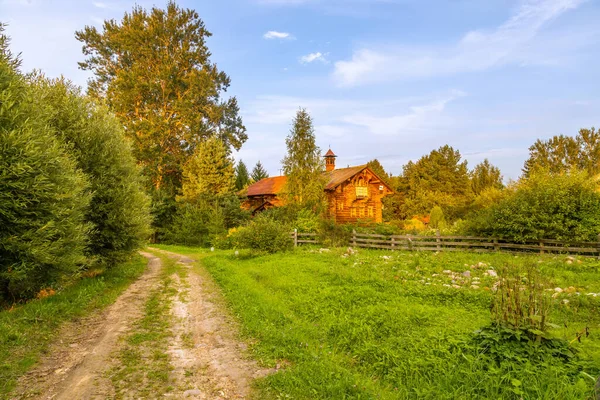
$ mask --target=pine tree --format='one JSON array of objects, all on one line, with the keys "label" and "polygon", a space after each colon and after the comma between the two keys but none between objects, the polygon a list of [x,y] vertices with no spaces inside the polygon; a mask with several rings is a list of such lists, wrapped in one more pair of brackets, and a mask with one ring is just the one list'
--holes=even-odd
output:
[{"label": "pine tree", "polygon": [[247,167],[241,159],[236,166],[235,175],[235,186],[237,191],[241,190],[245,187],[250,183],[250,178]]},{"label": "pine tree", "polygon": [[257,182],[265,178],[269,178],[269,175],[262,165],[260,161],[258,161],[252,171],[251,175],[252,181]]},{"label": "pine tree", "polygon": [[235,186],[235,173],[233,160],[229,154],[225,145],[218,137],[213,136],[197,147],[194,154],[184,167],[183,173],[184,177],[183,186],[183,199],[187,201],[193,202],[204,196],[215,196],[224,195],[232,192]]},{"label": "pine tree", "polygon": [[312,119],[305,109],[300,109],[294,118],[292,130],[286,139],[287,155],[282,161],[283,171],[287,179],[285,187],[288,203],[303,207],[319,208],[323,204],[324,175],[323,177],[324,163],[320,149],[316,144],[316,139],[313,126]]}]

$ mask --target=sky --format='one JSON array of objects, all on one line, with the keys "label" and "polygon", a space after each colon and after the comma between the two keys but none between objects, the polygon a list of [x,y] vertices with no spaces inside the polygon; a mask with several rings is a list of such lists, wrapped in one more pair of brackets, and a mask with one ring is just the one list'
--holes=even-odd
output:
[{"label": "sky", "polygon": [[[377,158],[388,172],[398,176],[404,164],[446,144],[458,149],[471,168],[486,158],[500,168],[506,180],[518,178],[531,145],[538,139],[547,139],[557,134],[575,135],[579,129],[598,125],[600,67],[600,3],[593,0],[287,0],[179,0],[178,5],[196,10],[213,36],[207,39],[213,62],[231,77],[231,86],[225,95],[237,97],[249,139],[234,156],[252,168],[259,159],[271,175],[279,175],[292,120],[299,107],[306,108],[313,118],[317,143],[324,152],[330,147],[337,156],[337,167],[360,165]],[[39,69],[52,77],[63,75],[85,88],[89,73],[78,69],[77,62],[85,59],[74,33],[88,25],[101,27],[104,19],[119,19],[136,4],[146,8],[166,6],[166,1],[68,0],[0,0],[0,21],[6,23],[12,51],[21,54],[23,70]]]}]

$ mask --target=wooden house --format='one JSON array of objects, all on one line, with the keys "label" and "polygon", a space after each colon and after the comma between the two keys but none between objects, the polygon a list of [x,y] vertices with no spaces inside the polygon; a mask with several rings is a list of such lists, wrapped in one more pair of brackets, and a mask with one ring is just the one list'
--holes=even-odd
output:
[{"label": "wooden house", "polygon": [[[345,223],[363,221],[382,222],[382,213],[383,207],[382,198],[394,191],[366,165],[335,169],[335,162],[336,155],[329,149],[325,156],[326,169],[323,173],[326,179],[325,191],[328,204],[328,216],[338,223]],[[281,197],[286,181],[285,175],[276,177],[266,178],[249,186],[246,193],[247,199],[242,203],[244,208],[251,210],[253,214],[269,208],[283,205],[285,200]]]}]

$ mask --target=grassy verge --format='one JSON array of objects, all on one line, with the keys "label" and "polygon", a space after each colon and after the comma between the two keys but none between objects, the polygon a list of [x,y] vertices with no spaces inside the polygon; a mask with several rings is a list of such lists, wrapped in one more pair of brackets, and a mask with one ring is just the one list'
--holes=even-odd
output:
[{"label": "grassy verge", "polygon": [[173,298],[177,294],[172,278],[172,274],[178,274],[181,278],[185,278],[185,271],[176,265],[175,261],[159,254],[154,254],[161,258],[162,266],[159,285],[152,291],[149,298],[144,307],[144,313],[141,319],[135,322],[131,331],[127,336],[123,345],[115,356],[119,362],[108,373],[116,392],[116,398],[158,398],[174,389],[170,373],[172,367],[169,361],[168,346],[172,338],[170,310]]},{"label": "grassy verge", "polygon": [[[268,365],[288,365],[285,369],[258,382],[259,398],[325,399],[329,398],[384,399],[488,399],[582,399],[592,396],[593,378],[600,374],[600,298],[587,293],[600,293],[600,262],[591,259],[569,260],[561,256],[514,256],[506,254],[444,253],[439,254],[358,250],[358,255],[346,255],[342,249],[321,253],[304,249],[291,253],[255,257],[248,253],[217,252],[164,246],[163,248],[199,258],[220,286],[231,308],[240,321],[243,335],[254,340],[251,350],[255,358]],[[562,327],[554,330],[555,336],[571,340],[584,328],[589,327],[590,335],[572,343],[580,357],[577,373],[565,368],[557,358],[535,366],[526,362],[493,364],[485,351],[475,349],[471,341],[473,332],[490,323],[491,288],[496,280],[485,271],[508,264],[522,265],[534,262],[551,283],[551,287],[575,288],[557,295],[551,320]]]},{"label": "grassy verge", "polygon": [[37,361],[42,353],[46,350],[49,343],[56,339],[57,334],[62,323],[84,316],[112,304],[123,291],[142,274],[145,269],[147,262],[145,258],[136,255],[132,260],[92,278],[85,278],[53,296],[39,300],[35,300],[14,309],[0,312],[0,398],[7,397],[8,393],[13,389],[18,378],[30,369]]}]

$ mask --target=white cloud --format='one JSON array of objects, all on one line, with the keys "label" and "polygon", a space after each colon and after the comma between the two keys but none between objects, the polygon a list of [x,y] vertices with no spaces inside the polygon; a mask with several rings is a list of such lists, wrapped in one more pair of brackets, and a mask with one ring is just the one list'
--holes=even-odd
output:
[{"label": "white cloud", "polygon": [[322,54],[321,52],[317,52],[315,53],[311,53],[307,55],[300,57],[299,62],[303,64],[311,63],[317,61],[327,64],[329,61],[325,58],[328,54],[329,53]]},{"label": "white cloud", "polygon": [[106,3],[100,2],[96,2],[96,1],[92,3],[95,7],[103,9],[105,9],[109,7]]},{"label": "white cloud", "polygon": [[264,39],[275,39],[288,40],[293,39],[295,38],[288,33],[286,32],[271,31],[267,31],[263,36]]},{"label": "white cloud", "polygon": [[[565,12],[582,4],[586,0],[524,0],[510,19],[491,31],[472,31],[467,33],[455,44],[440,46],[403,47],[399,46],[383,48],[363,48],[354,52],[351,60],[336,62],[333,77],[342,86],[358,85],[363,83],[445,75],[484,70],[498,65],[511,64],[521,65],[538,63],[537,59],[532,58],[525,49],[530,48],[532,41],[545,25]],[[544,63],[545,59],[538,62]]]}]

